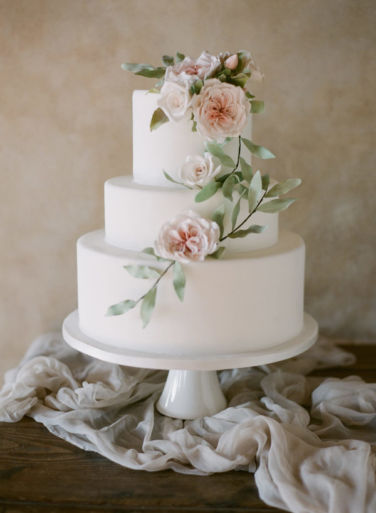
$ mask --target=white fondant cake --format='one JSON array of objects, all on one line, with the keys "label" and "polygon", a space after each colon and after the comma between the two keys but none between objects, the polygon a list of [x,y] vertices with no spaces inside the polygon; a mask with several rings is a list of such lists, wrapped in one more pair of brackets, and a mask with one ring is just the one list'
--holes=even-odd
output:
[{"label": "white fondant cake", "polygon": [[[158,106],[159,94],[134,91],[133,98],[133,177],[126,176],[109,179],[105,185],[105,229],[89,233],[79,239],[77,245],[78,267],[78,306],[80,327],[83,332],[102,343],[147,352],[176,355],[201,355],[239,353],[275,346],[299,334],[303,326],[305,247],[301,237],[291,232],[278,233],[278,213],[255,212],[243,227],[245,229],[254,224],[268,227],[261,233],[249,233],[246,237],[228,238],[221,245],[226,248],[223,257],[217,260],[209,258],[202,262],[191,262],[184,266],[186,281],[184,301],[179,303],[171,280],[161,280],[158,286],[157,301],[150,324],[143,329],[138,308],[131,309],[124,315],[106,316],[107,308],[127,299],[136,299],[145,295],[148,281],[132,276],[123,266],[151,266],[162,271],[166,268],[166,261],[156,259],[142,252],[143,248],[153,246],[162,225],[178,214],[193,209],[201,216],[209,218],[218,206],[223,202],[225,214],[224,233],[231,232],[231,211],[234,204],[219,191],[201,203],[195,203],[196,190],[190,190],[167,180],[163,173],[164,169],[174,180],[179,181],[179,170],[187,155],[202,154],[205,150],[204,138],[197,132],[192,132],[192,122],[189,118],[163,124],[157,130],[149,131],[150,119]],[[223,147],[236,162],[238,149],[236,138]],[[239,220],[248,214],[248,201],[240,204]],[[251,128],[251,115],[248,119],[242,134],[249,139]],[[264,198],[262,204],[274,198]],[[242,146],[240,156],[246,151]]]}]

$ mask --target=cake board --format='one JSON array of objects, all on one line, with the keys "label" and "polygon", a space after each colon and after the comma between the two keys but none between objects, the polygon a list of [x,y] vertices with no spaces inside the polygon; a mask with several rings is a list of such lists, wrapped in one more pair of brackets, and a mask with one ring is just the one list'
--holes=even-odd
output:
[{"label": "cake board", "polygon": [[213,355],[181,356],[166,354],[143,352],[104,344],[84,334],[79,327],[78,311],[76,310],[64,319],[62,330],[65,341],[74,349],[98,359],[116,364],[144,368],[168,370],[169,372],[162,394],[156,406],[160,413],[171,417],[183,419],[192,419],[214,414],[226,408],[226,402],[217,377],[217,370],[257,366],[284,360],[296,356],[310,348],[316,342],[318,335],[318,324],[309,314],[305,313],[303,327],[298,335],[279,345],[265,349],[241,353]]}]

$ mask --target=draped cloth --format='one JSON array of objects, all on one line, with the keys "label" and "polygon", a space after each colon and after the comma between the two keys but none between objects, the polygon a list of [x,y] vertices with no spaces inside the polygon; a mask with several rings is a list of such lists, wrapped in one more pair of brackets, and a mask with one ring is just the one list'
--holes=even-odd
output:
[{"label": "draped cloth", "polygon": [[0,421],[16,422],[26,415],[44,424],[51,433],[85,450],[94,451],[127,468],[149,471],[168,469],[187,474],[205,475],[233,470],[252,471],[262,500],[272,506],[296,513],[376,513],[376,384],[365,383],[360,377],[352,376],[343,379],[306,376],[313,369],[354,364],[355,357],[322,337],[307,353],[286,361],[259,367],[219,371],[220,384],[228,400],[228,407],[216,415],[185,421],[165,417],[156,411],[155,404],[162,390],[167,375],[166,371],[133,368],[104,362],[79,353],[68,346],[58,333],[40,336],[31,346],[17,368],[8,371],[0,395]]}]

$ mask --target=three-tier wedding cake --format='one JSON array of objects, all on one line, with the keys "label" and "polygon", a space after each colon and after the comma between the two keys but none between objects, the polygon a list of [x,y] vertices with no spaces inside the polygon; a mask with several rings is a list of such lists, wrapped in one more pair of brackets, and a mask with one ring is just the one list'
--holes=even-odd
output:
[{"label": "three-tier wedding cake", "polygon": [[274,156],[268,149],[251,141],[251,114],[260,112],[264,106],[246,88],[247,80],[261,75],[247,52],[227,53],[216,56],[203,52],[196,61],[179,53],[174,57],[164,56],[162,67],[128,63],[125,68],[140,75],[159,78],[158,84],[150,91],[135,90],[133,94],[133,176],[112,177],[105,184],[105,229],[83,235],[77,242],[78,270],[78,309],[80,330],[103,344],[147,353],[177,355],[216,355],[247,352],[276,346],[298,335],[303,327],[305,246],[301,237],[293,232],[278,231],[278,214],[294,201],[282,196],[301,182],[297,178],[278,183],[259,173],[254,163]]}]

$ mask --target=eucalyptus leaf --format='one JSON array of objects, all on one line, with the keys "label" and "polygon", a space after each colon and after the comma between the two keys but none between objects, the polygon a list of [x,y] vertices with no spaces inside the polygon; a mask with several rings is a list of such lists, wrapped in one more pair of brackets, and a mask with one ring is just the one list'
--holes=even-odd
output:
[{"label": "eucalyptus leaf", "polygon": [[163,173],[166,179],[171,182],[175,184],[177,184],[188,188],[191,189],[191,187],[189,187],[183,183],[177,181],[173,178],[164,170],[163,169]]},{"label": "eucalyptus leaf", "polygon": [[184,300],[184,296],[186,281],[184,272],[182,266],[179,262],[175,261],[173,268],[173,285],[176,293],[181,302],[182,301]]},{"label": "eucalyptus leaf", "polygon": [[290,178],[278,184],[277,184],[270,189],[271,190],[267,192],[266,197],[276,197],[284,194],[299,186],[302,182],[303,181],[299,178]]},{"label": "eucalyptus leaf", "polygon": [[160,276],[161,272],[160,270],[152,267],[141,265],[127,265],[123,267],[126,269],[130,275],[136,278],[145,279],[152,279],[157,278]]},{"label": "eucalyptus leaf", "polygon": [[262,196],[262,192],[259,190],[257,190],[251,186],[250,186],[248,190],[248,207],[249,213],[253,212],[256,208]]},{"label": "eucalyptus leaf", "polygon": [[141,308],[140,312],[141,314],[141,318],[143,322],[143,329],[147,326],[150,321],[152,314],[153,311],[155,307],[157,288],[158,287],[152,287],[144,297],[141,304]]},{"label": "eucalyptus leaf", "polygon": [[125,300],[121,302],[120,302],[109,307],[106,314],[108,316],[114,316],[123,314],[127,312],[135,307],[137,303],[137,301],[131,300]]},{"label": "eucalyptus leaf", "polygon": [[232,211],[231,222],[232,220],[232,230],[235,228],[237,220],[240,210],[240,205],[242,197],[240,197],[237,202],[236,202]]},{"label": "eucalyptus leaf", "polygon": [[220,246],[216,251],[208,255],[208,257],[216,259],[220,259],[222,255],[226,248],[224,246]]},{"label": "eucalyptus leaf", "polygon": [[142,250],[142,252],[149,255],[154,257],[158,261],[169,262],[170,260],[163,258],[157,255],[153,247],[147,247]]},{"label": "eucalyptus leaf", "polygon": [[219,144],[215,143],[207,143],[207,149],[213,156],[217,157],[224,166],[233,168],[235,167],[235,163],[232,158],[228,155],[224,153],[223,149]]},{"label": "eucalyptus leaf", "polygon": [[240,74],[232,75],[232,76],[228,78],[228,82],[237,86],[244,88],[249,78],[249,74],[245,73],[238,73]]},{"label": "eucalyptus leaf", "polygon": [[179,52],[176,52],[176,62],[178,63],[184,60],[185,56],[185,55]]},{"label": "eucalyptus leaf", "polygon": [[165,67],[155,67],[151,65],[147,64],[125,63],[120,67],[124,70],[132,72],[137,75],[138,75],[150,78],[160,78],[164,77],[165,73]]},{"label": "eucalyptus leaf", "polygon": [[262,187],[262,183],[260,171],[258,170],[253,176],[249,186],[248,193],[248,208],[250,213],[254,211],[263,195]]},{"label": "eucalyptus leaf", "polygon": [[238,182],[238,180],[234,174],[230,174],[226,179],[223,184],[222,188],[222,192],[225,198],[230,199],[228,200],[232,201],[232,196],[234,187]]},{"label": "eucalyptus leaf", "polygon": [[174,64],[174,57],[166,55],[165,55],[162,57],[162,61],[165,66],[173,66]]},{"label": "eucalyptus leaf", "polygon": [[195,81],[193,85],[194,89],[194,93],[192,94],[199,94],[203,86],[204,85],[202,80],[200,79],[199,79]]},{"label": "eucalyptus leaf", "polygon": [[225,213],[225,206],[226,205],[222,204],[215,210],[212,216],[212,220],[217,223],[220,229],[220,237],[222,237],[224,228],[223,224]]},{"label": "eucalyptus leaf", "polygon": [[261,180],[262,178],[262,186],[263,190],[267,191],[267,190],[269,186],[270,180],[270,176],[267,174],[263,175],[262,174]]},{"label": "eucalyptus leaf", "polygon": [[250,186],[256,190],[258,192],[260,192],[262,189],[262,181],[261,174],[259,170],[257,170],[255,174],[253,176],[250,183]]},{"label": "eucalyptus leaf", "polygon": [[293,203],[296,201],[294,198],[286,198],[284,199],[275,199],[261,204],[258,210],[265,213],[274,213],[282,211],[286,209]]},{"label": "eucalyptus leaf", "polygon": [[238,60],[238,65],[236,69],[236,72],[240,72],[244,70],[247,64],[247,63],[251,62],[252,56],[251,58],[251,54],[247,51],[242,50],[242,51],[237,52]]},{"label": "eucalyptus leaf", "polygon": [[169,119],[165,113],[160,107],[153,112],[152,118],[150,124],[150,129],[151,131],[155,130],[165,123],[169,121]]},{"label": "eucalyptus leaf", "polygon": [[244,138],[242,138],[242,142],[243,142],[250,152],[259,158],[264,159],[270,159],[275,158],[275,156],[271,151],[264,147],[259,145],[254,144],[253,142],[248,139]]},{"label": "eucalyptus leaf", "polygon": [[195,197],[195,202],[202,202],[208,199],[214,195],[218,190],[221,186],[221,183],[217,182],[218,181],[213,180],[203,187],[198,193]]},{"label": "eucalyptus leaf", "polygon": [[242,230],[238,230],[235,232],[231,234],[229,234],[229,238],[235,239],[236,238],[243,238],[247,236],[248,234],[253,233],[260,233],[264,231],[266,227],[266,226],[255,225],[251,225],[249,228]]},{"label": "eucalyptus leaf", "polygon": [[262,101],[257,100],[253,100],[249,103],[251,103],[251,113],[255,114],[260,113],[262,113],[264,110],[264,102]]},{"label": "eucalyptus leaf", "polygon": [[252,166],[247,163],[243,157],[240,157],[240,164],[242,173],[245,180],[249,183],[252,179],[253,175]]}]

